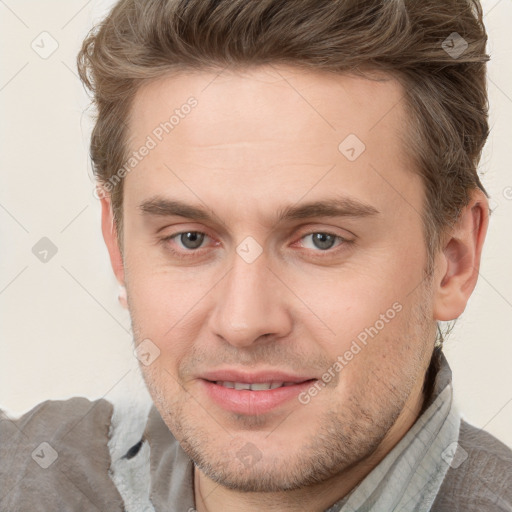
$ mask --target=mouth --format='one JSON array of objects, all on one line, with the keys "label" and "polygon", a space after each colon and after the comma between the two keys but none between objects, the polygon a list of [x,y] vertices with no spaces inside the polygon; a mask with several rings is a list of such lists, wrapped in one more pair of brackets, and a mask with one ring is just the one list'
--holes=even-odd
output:
[{"label": "mouth", "polygon": [[274,382],[252,383],[240,382],[220,381],[216,381],[215,384],[230,389],[242,390],[259,391],[265,391],[296,385],[296,382]]},{"label": "mouth", "polygon": [[251,375],[238,372],[227,371],[225,372],[218,372],[202,376],[199,380],[206,395],[207,399],[226,411],[244,415],[261,415],[283,407],[287,404],[295,403],[297,407],[301,404],[298,399],[299,394],[315,383],[318,379],[305,376],[297,376],[265,372]]}]

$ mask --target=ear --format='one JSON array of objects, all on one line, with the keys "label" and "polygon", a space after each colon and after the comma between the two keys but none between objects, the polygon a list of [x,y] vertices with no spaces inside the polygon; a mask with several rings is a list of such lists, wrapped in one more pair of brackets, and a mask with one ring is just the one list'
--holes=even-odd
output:
[{"label": "ear", "polygon": [[116,226],[115,225],[111,202],[110,196],[102,194],[100,197],[101,205],[102,209],[101,222],[103,238],[107,247],[109,254],[112,267],[117,280],[121,287],[124,287],[124,266],[121,251],[119,245]]},{"label": "ear", "polygon": [[470,202],[462,211],[457,223],[445,237],[442,250],[436,267],[441,269],[440,275],[436,279],[434,307],[434,319],[441,321],[449,321],[458,318],[464,311],[477,282],[483,245],[487,231],[489,220],[489,207],[487,197],[479,188],[478,189],[472,192]]}]

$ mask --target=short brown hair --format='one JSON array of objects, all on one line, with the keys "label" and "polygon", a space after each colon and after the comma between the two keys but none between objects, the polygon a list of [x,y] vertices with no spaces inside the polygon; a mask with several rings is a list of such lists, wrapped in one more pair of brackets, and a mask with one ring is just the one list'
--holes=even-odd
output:
[{"label": "short brown hair", "polygon": [[[425,186],[426,202],[422,215],[429,262],[439,247],[442,232],[457,220],[473,189],[479,188],[486,193],[477,173],[477,167],[488,132],[488,109],[486,85],[486,35],[480,3],[474,0],[120,0],[103,21],[88,34],[78,56],[78,67],[81,79],[93,95],[97,116],[91,139],[90,152],[98,184],[105,184],[126,161],[127,149],[125,139],[130,108],[134,95],[142,84],[172,72],[190,69],[207,70],[233,69],[266,64],[291,64],[305,69],[338,73],[359,73],[370,70],[381,71],[398,79],[404,87],[409,124],[405,134],[407,152],[412,158]],[[122,181],[110,193],[118,234],[122,237]]]}]

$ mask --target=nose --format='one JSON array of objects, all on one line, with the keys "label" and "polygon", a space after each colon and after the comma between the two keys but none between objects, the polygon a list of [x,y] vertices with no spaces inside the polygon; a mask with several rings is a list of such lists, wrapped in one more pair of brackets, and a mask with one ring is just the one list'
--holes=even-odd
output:
[{"label": "nose", "polygon": [[268,262],[264,254],[251,263],[247,262],[236,253],[233,264],[226,276],[216,288],[215,307],[209,319],[211,332],[235,347],[248,347],[255,343],[260,343],[285,336],[290,333],[292,326],[292,321],[289,308],[286,301],[291,299],[286,293],[286,289],[267,266]]}]

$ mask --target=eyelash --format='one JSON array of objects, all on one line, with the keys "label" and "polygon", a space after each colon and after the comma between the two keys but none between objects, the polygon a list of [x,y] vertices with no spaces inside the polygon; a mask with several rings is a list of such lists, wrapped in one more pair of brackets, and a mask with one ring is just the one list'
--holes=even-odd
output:
[{"label": "eyelash", "polygon": [[[315,253],[323,253],[327,256],[322,256],[318,254],[314,257],[321,258],[334,255],[341,251],[348,246],[355,242],[338,235],[325,231],[313,231],[304,234],[298,239],[302,241],[305,237],[317,234],[330,235],[340,242],[339,244],[330,249],[313,251]],[[169,243],[172,239],[176,238],[185,233],[193,233],[202,234],[206,237],[211,238],[208,234],[200,231],[189,230],[187,231],[182,231],[162,238],[161,241],[172,254],[180,259],[189,258],[190,256],[194,257],[195,253],[199,253],[202,247],[195,249],[184,249],[185,252],[179,251],[171,247]]]}]

